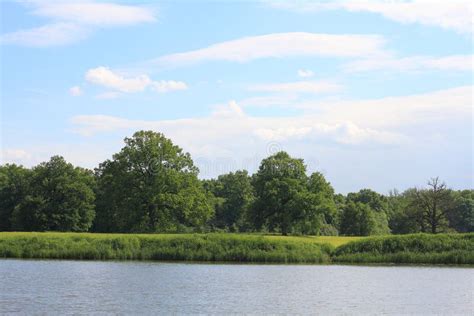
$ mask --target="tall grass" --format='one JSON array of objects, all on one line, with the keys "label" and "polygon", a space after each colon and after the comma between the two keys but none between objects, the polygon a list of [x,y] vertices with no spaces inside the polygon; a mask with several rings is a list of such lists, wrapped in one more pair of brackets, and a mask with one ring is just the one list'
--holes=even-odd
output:
[{"label": "tall grass", "polygon": [[433,235],[423,234],[397,235],[365,238],[361,240],[351,242],[343,245],[337,248],[332,258],[334,262],[357,263],[403,263],[426,264],[474,264],[474,233],[467,234],[443,234]]},{"label": "tall grass", "polygon": [[420,264],[474,264],[474,234],[448,234],[432,235],[422,234],[369,237],[298,237],[251,235],[221,233],[205,234],[109,234],[74,233],[53,233],[9,232],[0,234],[0,258],[76,259],[85,260],[163,260],[281,263],[397,263]]},{"label": "tall grass", "polygon": [[330,255],[334,249],[331,245],[300,241],[291,239],[285,240],[270,239],[262,236],[256,236],[229,234],[193,234],[159,235],[93,234],[58,233],[0,233],[0,257],[11,258],[85,259],[94,260],[124,259],[147,260],[217,261],[279,263],[326,263],[330,261]]}]

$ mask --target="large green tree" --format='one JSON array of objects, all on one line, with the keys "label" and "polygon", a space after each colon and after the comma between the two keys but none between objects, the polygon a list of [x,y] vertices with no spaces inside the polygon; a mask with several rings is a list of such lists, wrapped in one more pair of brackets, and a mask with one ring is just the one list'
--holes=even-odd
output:
[{"label": "large green tree", "polygon": [[13,229],[11,225],[12,214],[16,206],[25,198],[29,191],[29,186],[31,171],[21,166],[13,164],[7,164],[0,167],[0,231],[5,231]]},{"label": "large green tree", "polygon": [[95,181],[92,172],[72,165],[59,156],[54,156],[47,162],[42,163],[32,169],[30,177],[28,192],[15,207],[12,216],[12,228],[16,230],[37,231],[87,231],[91,226],[95,215],[94,208],[94,189]]},{"label": "large green tree", "polygon": [[97,201],[97,216],[94,229],[98,231],[109,232],[156,232],[177,230],[181,227],[201,227],[212,217],[214,211],[210,200],[197,177],[198,169],[194,164],[189,154],[185,153],[162,134],[151,131],[139,131],[129,138],[125,138],[125,145],[119,153],[114,154],[112,159],[102,163],[96,171],[98,180]]},{"label": "large green tree", "polygon": [[335,214],[335,207],[332,189],[321,174],[315,173],[309,178],[306,174],[306,167],[302,159],[291,158],[286,152],[278,152],[262,161],[258,171],[254,176],[253,182],[256,196],[252,214],[252,219],[257,229],[265,226],[271,231],[279,231],[284,235],[291,233],[312,234],[320,234],[321,228],[327,221],[331,222]]}]

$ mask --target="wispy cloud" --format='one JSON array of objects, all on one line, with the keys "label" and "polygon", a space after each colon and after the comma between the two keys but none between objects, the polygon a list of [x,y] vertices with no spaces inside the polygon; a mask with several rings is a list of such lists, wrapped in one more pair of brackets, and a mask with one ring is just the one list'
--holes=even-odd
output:
[{"label": "wispy cloud", "polygon": [[[159,81],[152,81],[148,76],[144,74],[134,77],[126,77],[104,66],[102,66],[91,69],[86,72],[85,79],[92,83],[124,93],[132,93],[144,91],[146,88],[151,87],[151,89],[160,93],[187,89],[186,83],[179,81],[172,81],[174,80],[166,81],[163,80]],[[109,98],[110,94],[101,95],[106,97],[104,98]],[[115,94],[112,96],[115,97],[119,95]]]},{"label": "wispy cloud", "polygon": [[156,21],[156,12],[148,8],[138,6],[124,5],[109,3],[101,3],[89,1],[69,2],[53,1],[55,2],[37,1],[29,1],[24,2],[30,9],[31,14],[49,19],[51,21],[45,25],[28,29],[24,29],[0,35],[0,43],[36,47],[44,47],[64,45],[70,44],[84,39],[88,36],[98,27],[111,27],[124,26],[152,22]]},{"label": "wispy cloud", "polygon": [[347,57],[385,56],[387,53],[383,50],[384,38],[377,35],[365,35],[323,34],[313,33],[295,32],[293,33],[276,33],[264,35],[248,37],[218,43],[201,49],[168,55],[163,56],[148,62],[152,64],[165,67],[168,66],[176,66],[194,64],[209,61],[218,61],[247,62],[258,59],[269,58],[278,58],[300,56]]},{"label": "wispy cloud", "polygon": [[406,24],[411,23],[416,23],[424,25],[441,27],[442,28],[456,31],[460,33],[473,33],[472,22],[473,6],[471,1],[463,0],[439,1],[414,0],[410,1],[397,0],[393,1],[337,1],[333,2],[319,1],[271,1],[263,1],[274,8],[290,10],[298,12],[313,12],[327,10],[335,10],[340,9],[352,12],[368,12],[382,15],[386,18],[397,22]]},{"label": "wispy cloud", "polygon": [[88,29],[74,23],[58,22],[31,29],[21,30],[1,35],[0,40],[0,44],[11,44],[25,46],[44,47],[70,44],[83,39],[87,37],[90,32]]},{"label": "wispy cloud", "polygon": [[273,92],[292,93],[307,93],[314,94],[329,93],[341,91],[343,87],[338,84],[326,81],[297,81],[299,82],[277,83],[261,84],[250,86],[248,89],[251,91]]},{"label": "wispy cloud", "polygon": [[125,5],[110,3],[102,3],[86,1],[78,2],[64,2],[57,1],[53,2],[39,2],[38,7],[33,10],[32,14],[53,19],[74,22],[82,25],[105,26],[116,26],[131,25],[156,21],[156,12],[144,7]]},{"label": "wispy cloud", "polygon": [[419,71],[430,70],[453,71],[474,71],[474,55],[452,55],[454,56],[437,57],[423,56],[419,56],[399,58],[366,59],[353,61],[343,65],[343,69],[350,72],[382,70],[399,71]]}]

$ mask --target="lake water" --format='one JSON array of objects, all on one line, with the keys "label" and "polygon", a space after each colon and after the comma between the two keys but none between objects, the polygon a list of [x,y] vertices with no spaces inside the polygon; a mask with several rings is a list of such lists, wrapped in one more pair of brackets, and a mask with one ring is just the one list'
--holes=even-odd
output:
[{"label": "lake water", "polygon": [[474,315],[474,269],[464,268],[420,267],[381,267],[322,265],[258,265],[127,262],[12,260],[0,260],[0,313],[43,314],[286,314],[358,314],[362,315],[401,314],[419,314]]}]

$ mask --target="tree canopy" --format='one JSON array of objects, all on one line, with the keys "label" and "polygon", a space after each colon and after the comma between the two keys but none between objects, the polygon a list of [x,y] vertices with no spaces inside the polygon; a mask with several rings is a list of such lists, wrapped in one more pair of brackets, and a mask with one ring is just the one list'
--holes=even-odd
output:
[{"label": "tree canopy", "polygon": [[455,191],[448,188],[446,184],[437,178],[432,178],[424,188],[409,188],[402,192],[395,190],[385,195],[366,188],[346,195],[336,193],[321,171],[308,174],[304,161],[281,151],[262,160],[257,172],[251,175],[244,169],[203,180],[198,178],[198,170],[189,154],[159,132],[139,131],[124,140],[124,147],[110,159],[103,162],[93,171],[74,166],[58,156],[31,168],[10,164],[0,165],[0,230],[53,231],[135,232],[150,233],[162,232],[217,231],[243,232],[247,231],[305,235],[362,235],[401,234],[421,232],[474,232],[474,190]]},{"label": "tree canopy", "polygon": [[95,223],[95,230],[107,232],[115,231],[124,232],[157,232],[178,230],[182,226],[202,226],[213,216],[213,208],[197,176],[198,168],[194,165],[189,153],[185,153],[162,134],[149,131],[141,131],[136,133],[130,138],[125,138],[125,147],[110,160],[103,162],[96,170],[98,182],[97,199],[97,219]]}]

